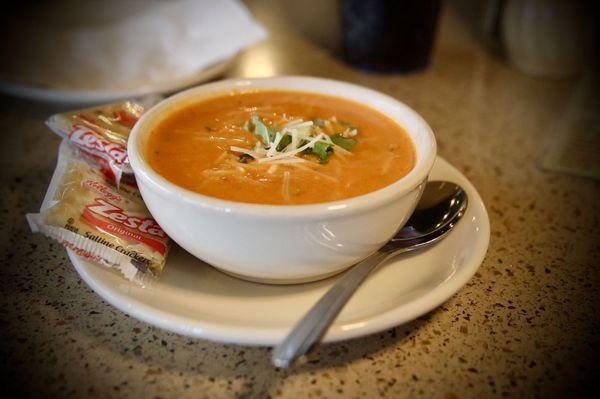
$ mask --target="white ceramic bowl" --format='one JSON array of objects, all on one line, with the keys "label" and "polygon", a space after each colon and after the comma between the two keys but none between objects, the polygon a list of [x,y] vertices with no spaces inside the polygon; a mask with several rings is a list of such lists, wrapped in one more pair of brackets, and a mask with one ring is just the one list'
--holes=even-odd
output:
[{"label": "white ceramic bowl", "polygon": [[[144,200],[151,213],[169,236],[188,252],[225,272],[248,280],[272,283],[295,283],[317,280],[338,273],[372,253],[389,240],[405,223],[419,199],[425,182],[434,162],[436,154],[435,138],[428,124],[411,108],[389,96],[357,85],[326,79],[296,76],[255,79],[231,79],[203,85],[185,91],[164,100],[145,113],[135,126],[129,138],[128,155]],[[287,89],[332,95],[362,103],[386,115],[403,127],[412,139],[416,150],[416,165],[405,177],[382,189],[360,196],[333,202],[291,206],[251,204],[224,200],[195,193],[173,184],[154,171],[144,159],[145,148],[151,129],[174,110],[191,103],[226,93],[258,89]]]}]

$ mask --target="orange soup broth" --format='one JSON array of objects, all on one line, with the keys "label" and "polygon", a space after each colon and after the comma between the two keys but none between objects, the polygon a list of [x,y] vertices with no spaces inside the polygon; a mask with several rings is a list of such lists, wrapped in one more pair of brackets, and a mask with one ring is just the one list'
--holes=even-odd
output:
[{"label": "orange soup broth", "polygon": [[[244,93],[237,93],[209,99],[183,107],[169,115],[151,131],[146,150],[146,158],[153,169],[168,180],[181,187],[204,195],[238,202],[285,205],[329,202],[362,195],[388,186],[406,175],[415,166],[415,151],[410,137],[399,125],[381,113],[363,105],[336,97],[310,93],[286,91],[257,91]],[[252,149],[259,138],[241,127],[253,115],[259,115],[267,125],[279,126],[287,120],[298,119],[310,120],[317,118],[329,119],[333,117],[357,127],[356,144],[349,153],[335,149],[326,164],[320,164],[314,155],[301,155],[307,162],[296,164],[279,164],[275,166],[268,162],[260,164],[252,160],[247,163],[239,162],[240,153],[229,150],[231,146]]]}]

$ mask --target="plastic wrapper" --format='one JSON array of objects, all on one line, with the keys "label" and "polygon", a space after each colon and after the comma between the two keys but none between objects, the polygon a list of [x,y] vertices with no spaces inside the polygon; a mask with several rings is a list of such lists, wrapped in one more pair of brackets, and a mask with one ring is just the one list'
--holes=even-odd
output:
[{"label": "plastic wrapper", "polygon": [[150,283],[149,277],[157,276],[161,273],[169,247],[169,238],[155,221],[145,206],[138,190],[135,186],[122,182],[118,190],[111,179],[102,172],[96,164],[85,158],[81,154],[68,140],[63,140],[59,150],[59,157],[56,169],[39,213],[26,215],[32,231],[42,233],[56,240],[79,255],[98,264],[119,270],[128,279],[142,283]]},{"label": "plastic wrapper", "polygon": [[70,112],[52,115],[46,122],[47,126],[53,131],[69,141],[95,161],[102,167],[107,175],[114,179],[118,188],[122,180],[130,184],[134,184],[133,174],[127,156],[127,140],[131,130],[144,111],[144,105],[130,101],[118,102]]}]

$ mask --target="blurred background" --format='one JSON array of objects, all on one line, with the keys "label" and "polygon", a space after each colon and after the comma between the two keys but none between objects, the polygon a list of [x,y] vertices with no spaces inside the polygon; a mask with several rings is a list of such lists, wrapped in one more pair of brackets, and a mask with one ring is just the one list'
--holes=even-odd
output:
[{"label": "blurred background", "polygon": [[544,140],[544,154],[538,156],[539,163],[547,168],[597,178],[600,171],[597,110],[598,8],[593,1],[531,0],[429,0],[325,0],[167,1],[88,1],[59,0],[3,3],[2,26],[4,40],[1,44],[0,90],[10,95],[51,104],[69,104],[73,107],[150,94],[167,95],[204,81],[226,77],[260,77],[285,74],[325,76],[377,86],[381,78],[393,86],[409,80],[418,81],[420,76],[443,80],[447,88],[453,77],[442,77],[437,73],[463,68],[464,75],[455,77],[468,87],[472,96],[488,84],[485,79],[491,65],[502,65],[533,86],[547,80],[557,87],[573,83],[573,91],[568,94],[569,107]]}]

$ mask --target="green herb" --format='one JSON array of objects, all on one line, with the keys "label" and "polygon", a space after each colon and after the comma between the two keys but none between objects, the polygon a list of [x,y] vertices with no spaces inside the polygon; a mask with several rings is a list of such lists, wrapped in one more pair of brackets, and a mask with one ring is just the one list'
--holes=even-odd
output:
[{"label": "green herb", "polygon": [[281,152],[284,149],[291,143],[292,139],[290,135],[287,134],[283,136],[279,143],[277,147],[277,151]]},{"label": "green herb", "polygon": [[325,124],[325,123],[324,119],[320,118],[314,118],[312,121],[315,126],[323,127]]},{"label": "green herb", "polygon": [[337,123],[343,127],[351,130],[358,129],[355,126],[348,122],[342,120],[338,120]]},{"label": "green herb", "polygon": [[317,156],[318,156],[320,163],[327,163],[330,155],[333,151],[333,147],[329,143],[322,141],[317,141],[314,145],[311,151],[311,152]]},{"label": "green herb", "polygon": [[254,126],[254,134],[260,137],[264,143],[265,145],[269,145],[270,141],[269,132],[266,125],[262,122],[260,117],[256,115],[252,115],[251,121]]},{"label": "green herb", "polygon": [[253,159],[253,158],[251,155],[247,154],[242,154],[241,156],[240,154],[238,161],[241,163],[247,164],[249,161]]},{"label": "green herb", "polygon": [[[333,151],[333,148],[331,144],[323,141],[318,141],[314,143],[313,148],[308,148],[303,151],[303,153],[316,155],[319,159],[319,162],[323,164],[327,163],[330,155]],[[310,142],[309,141],[304,139],[300,141],[299,146],[300,148]]]},{"label": "green herb", "polygon": [[[244,122],[242,128],[253,133],[262,141],[262,147],[259,143],[258,146],[267,149],[271,148],[274,144],[278,134],[282,134],[276,147],[269,151],[276,151],[279,153],[283,153],[287,156],[292,156],[293,154],[284,152],[290,145],[292,141],[292,135],[279,133],[275,127],[266,125],[260,116],[254,114],[248,121]],[[330,156],[334,151],[334,147],[338,146],[343,149],[350,151],[357,143],[357,139],[344,137],[340,133],[336,133],[330,136],[331,141],[326,141],[320,140],[313,143],[310,148],[304,150],[304,154],[308,154],[316,156],[321,164],[327,163]],[[320,132],[319,127],[325,126],[329,123],[322,118],[314,118],[312,121],[314,126],[310,140],[305,139],[301,139],[298,148],[301,147],[314,140],[314,134]],[[244,154],[239,157],[239,163],[248,163],[254,157]],[[345,121],[334,121],[339,125],[348,129],[355,129],[357,128]]]},{"label": "green herb", "polygon": [[337,133],[330,136],[331,141],[338,146],[346,150],[351,151],[353,147],[357,144],[357,140],[356,140],[352,138],[346,138],[341,135]]},{"label": "green herb", "polygon": [[267,130],[269,135],[269,139],[271,143],[274,142],[276,135],[277,131],[272,127],[271,126],[267,126]]}]

